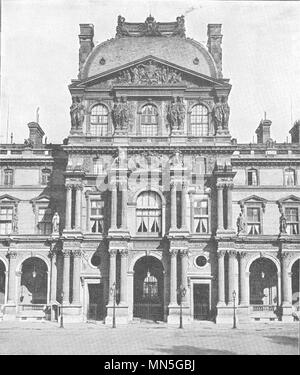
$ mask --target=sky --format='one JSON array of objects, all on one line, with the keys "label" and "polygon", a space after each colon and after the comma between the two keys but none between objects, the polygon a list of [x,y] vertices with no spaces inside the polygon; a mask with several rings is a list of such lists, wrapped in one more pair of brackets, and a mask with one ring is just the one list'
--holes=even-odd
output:
[{"label": "sky", "polygon": [[186,35],[207,45],[207,23],[221,23],[223,36],[223,78],[229,78],[232,88],[229,98],[229,104],[231,108],[230,127],[231,135],[243,143],[252,142],[257,127],[265,112],[268,119],[272,120],[271,137],[279,142],[286,141],[292,123],[300,117],[300,3],[285,1],[249,1],[149,0],[140,1],[122,0],[2,0],[1,61],[1,98],[0,143],[6,142],[7,134],[14,133],[14,142],[21,142],[28,137],[27,123],[36,119],[36,110],[39,106],[39,122],[46,134],[48,142],[59,143],[69,134],[70,128],[69,108],[71,104],[71,98],[68,87],[72,79],[76,79],[78,73],[79,23],[93,23],[95,28],[95,45],[114,36],[118,14],[124,16],[128,22],[144,22],[150,12],[158,22],[167,22],[174,21],[178,15],[185,14]]}]

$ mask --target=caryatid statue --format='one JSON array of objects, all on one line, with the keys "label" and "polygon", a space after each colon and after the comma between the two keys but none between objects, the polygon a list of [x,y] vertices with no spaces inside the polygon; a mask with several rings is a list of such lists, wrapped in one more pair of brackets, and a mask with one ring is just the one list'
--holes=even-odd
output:
[{"label": "caryatid statue", "polygon": [[228,125],[230,113],[230,108],[227,101],[227,97],[223,96],[222,97],[222,126],[223,130],[228,130]]},{"label": "caryatid statue", "polygon": [[80,98],[78,97],[73,97],[72,100],[72,104],[70,108],[71,123],[72,127],[73,130],[77,130],[81,128],[84,120],[85,108]]},{"label": "caryatid statue", "polygon": [[282,211],[280,218],[280,222],[279,229],[281,234],[286,234],[287,232],[287,225],[286,218],[283,212]]},{"label": "caryatid statue", "polygon": [[243,233],[245,233],[246,228],[246,224],[244,216],[243,211],[241,211],[237,219],[237,232],[238,234]]},{"label": "caryatid statue", "polygon": [[217,132],[219,132],[222,130],[223,116],[223,107],[221,102],[220,102],[218,97],[216,97],[215,102],[212,113],[213,117]]},{"label": "caryatid statue", "polygon": [[116,101],[112,110],[112,117],[115,128],[115,130],[125,130],[127,129],[129,120],[130,112],[129,106],[125,97],[120,98],[116,98]]},{"label": "caryatid statue", "polygon": [[182,130],[184,125],[184,121],[186,113],[186,108],[183,102],[183,99],[177,96],[176,101],[174,97],[172,102],[168,109],[168,119],[170,123],[172,131],[175,130]]},{"label": "caryatid statue", "polygon": [[52,223],[52,232],[54,233],[58,233],[59,231],[59,226],[60,218],[57,212],[55,212],[54,216],[53,214]]}]

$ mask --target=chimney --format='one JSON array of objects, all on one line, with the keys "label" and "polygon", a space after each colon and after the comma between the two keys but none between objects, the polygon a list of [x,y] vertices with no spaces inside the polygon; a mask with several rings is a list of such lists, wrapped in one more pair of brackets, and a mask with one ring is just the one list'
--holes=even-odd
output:
[{"label": "chimney", "polygon": [[30,122],[29,124],[28,122],[29,134],[29,140],[32,142],[33,146],[38,148],[42,146],[42,140],[45,133],[44,132],[38,123],[34,122]]},{"label": "chimney", "polygon": [[291,142],[293,143],[300,144],[300,120],[297,120],[294,124],[292,128],[289,132],[291,135]]},{"label": "chimney", "polygon": [[223,77],[222,70],[222,46],[221,48],[223,34],[222,36],[221,31],[222,25],[220,24],[208,24],[207,29],[207,34],[208,38],[207,45],[208,50],[212,56],[215,62],[217,69],[217,78],[221,78]]},{"label": "chimney", "polygon": [[270,127],[273,121],[265,119],[263,120],[261,120],[261,121],[257,129],[256,128],[257,139],[257,143],[262,144],[266,143],[266,141],[270,139]]},{"label": "chimney", "polygon": [[79,52],[79,75],[80,75],[82,67],[87,57],[92,50],[94,46],[93,40],[94,34],[94,25],[90,24],[80,24],[80,28],[79,41],[80,45]]}]

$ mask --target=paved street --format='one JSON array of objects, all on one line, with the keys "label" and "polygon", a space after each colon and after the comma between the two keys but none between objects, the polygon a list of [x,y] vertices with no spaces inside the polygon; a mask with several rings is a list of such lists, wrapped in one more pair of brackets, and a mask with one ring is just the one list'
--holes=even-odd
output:
[{"label": "paved street", "polygon": [[0,354],[89,354],[124,355],[128,354],[173,355],[209,355],[216,354],[227,355],[250,354],[264,355],[268,354],[275,355],[281,354],[286,355],[299,354],[298,344],[299,332],[299,327],[298,323],[290,324],[270,324],[258,323],[234,330],[229,327],[220,327],[210,323],[200,323],[194,324],[181,330],[176,327],[169,327],[164,324],[147,323],[131,324],[125,328],[120,326],[115,329],[99,324],[66,324],[64,329],[59,328],[57,324],[48,322],[42,323],[12,322],[0,322]]}]

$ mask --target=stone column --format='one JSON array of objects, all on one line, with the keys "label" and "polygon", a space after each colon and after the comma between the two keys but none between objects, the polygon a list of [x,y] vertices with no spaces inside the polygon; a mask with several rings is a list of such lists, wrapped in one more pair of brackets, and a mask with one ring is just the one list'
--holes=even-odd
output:
[{"label": "stone column", "polygon": [[117,227],[117,188],[115,183],[114,182],[112,186],[111,197],[111,229],[116,229]]},{"label": "stone column", "polygon": [[121,259],[121,283],[120,288],[121,286],[120,295],[120,304],[127,304],[127,267],[128,255],[128,251],[127,249],[123,249],[120,251]]},{"label": "stone column", "polygon": [[75,215],[75,228],[78,230],[82,229],[81,228],[81,217],[82,197],[82,189],[83,189],[81,185],[77,185],[76,188],[76,196]]},{"label": "stone column", "polygon": [[237,292],[236,293],[236,304],[238,304],[238,295],[239,297],[238,288],[238,264],[237,255],[236,251],[232,250],[228,252],[229,256],[229,262],[228,283],[228,304],[233,304],[233,291]]},{"label": "stone column", "polygon": [[174,249],[171,249],[170,251],[171,255],[171,259],[170,276],[170,304],[173,305],[177,305],[177,256],[178,250]]},{"label": "stone column", "polygon": [[227,229],[229,230],[233,230],[232,221],[232,195],[233,183],[229,183],[227,186]]},{"label": "stone column", "polygon": [[125,184],[125,181],[122,185],[122,227],[123,229],[127,229],[127,206],[128,196],[127,185],[127,181]]},{"label": "stone column", "polygon": [[249,272],[246,273],[246,269],[247,259],[246,257],[247,253],[245,252],[240,252],[240,305],[247,306],[249,305]]},{"label": "stone column", "polygon": [[57,283],[57,274],[56,257],[56,253],[53,251],[52,250],[49,254],[49,256],[51,260],[51,268],[50,295],[50,302],[53,303],[57,301],[56,297]]},{"label": "stone column", "polygon": [[112,288],[114,283],[116,283],[116,260],[117,250],[115,249],[110,249],[109,251],[110,255],[109,276],[109,304],[113,304],[113,296],[111,292],[111,288]]},{"label": "stone column", "polygon": [[66,197],[66,207],[65,224],[65,228],[68,230],[72,229],[71,228],[71,224],[72,206],[72,185],[66,185],[67,192]]},{"label": "stone column", "polygon": [[186,229],[186,216],[187,212],[186,207],[186,194],[187,192],[186,183],[183,183],[182,186],[181,203],[181,211],[182,223],[181,227],[185,229]]},{"label": "stone column", "polygon": [[226,252],[227,251],[218,251],[218,306],[225,306],[225,274],[224,259]]},{"label": "stone column", "polygon": [[224,230],[223,215],[223,190],[224,186],[223,183],[217,183],[217,198],[218,216],[218,229],[219,231],[223,231]]},{"label": "stone column", "polygon": [[79,305],[80,303],[80,277],[81,257],[81,250],[76,250],[74,251],[73,252],[73,262],[74,260],[73,269],[73,295],[72,304],[75,305]]},{"label": "stone column", "polygon": [[176,190],[176,185],[173,181],[173,183],[171,183],[171,229],[176,230],[177,228],[177,209]]},{"label": "stone column", "polygon": [[186,292],[185,296],[182,297],[182,302],[185,303],[187,302],[187,294],[188,290],[187,281],[188,260],[189,252],[188,254],[188,249],[183,249],[180,251],[181,255],[181,286],[185,288]]},{"label": "stone column", "polygon": [[[281,254],[282,262],[282,268],[281,272],[282,276],[282,306],[290,306],[292,303],[292,291],[291,274],[288,270],[289,263],[290,259],[289,254],[288,252],[284,252]],[[279,288],[280,288],[280,284],[278,283],[279,284]]]},{"label": "stone column", "polygon": [[16,304],[16,274],[17,256],[17,252],[8,252],[9,262],[9,266],[8,285],[8,304]]},{"label": "stone column", "polygon": [[65,304],[69,304],[70,280],[70,263],[71,251],[69,250],[65,250],[62,252],[63,258],[64,256],[63,273],[63,303]]}]

